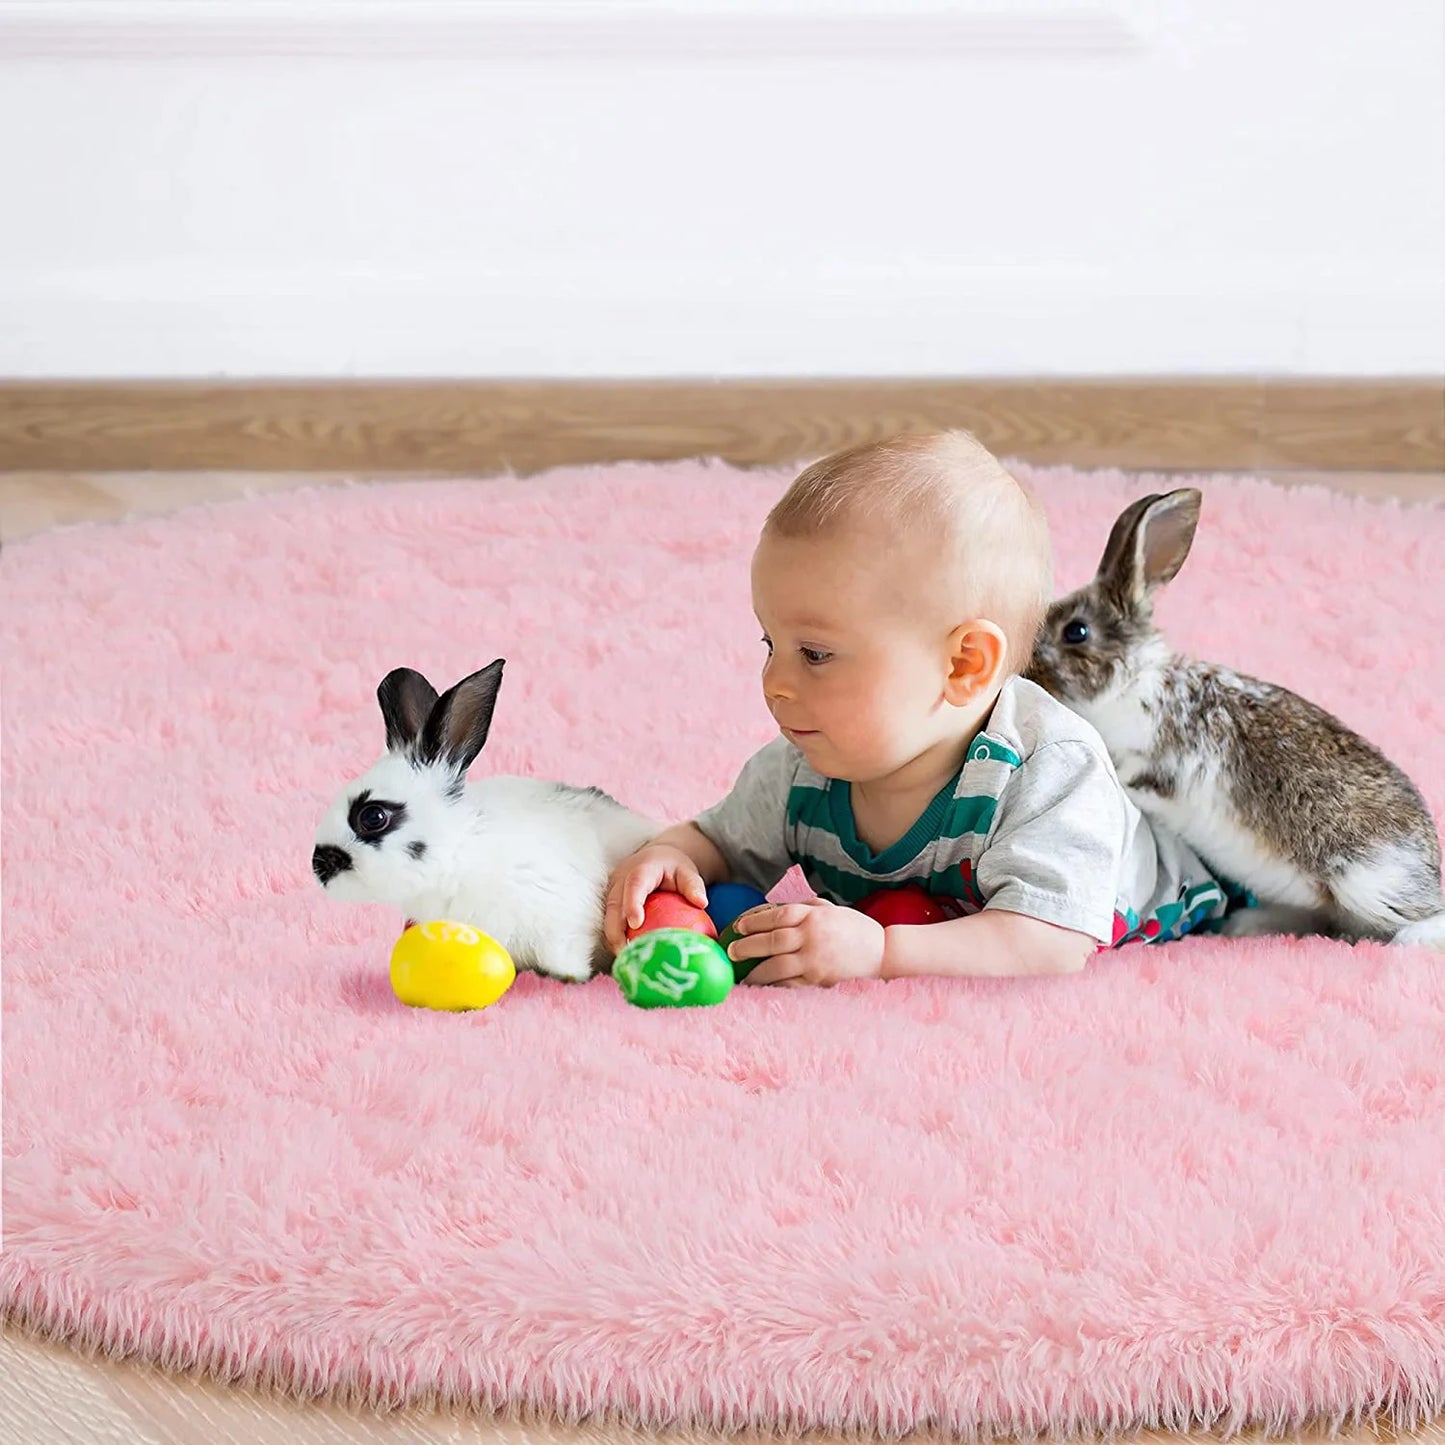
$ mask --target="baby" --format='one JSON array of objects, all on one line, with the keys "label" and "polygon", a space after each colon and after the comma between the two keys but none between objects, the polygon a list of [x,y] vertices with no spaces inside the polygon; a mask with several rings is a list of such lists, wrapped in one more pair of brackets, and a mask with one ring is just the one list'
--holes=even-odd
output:
[{"label": "baby", "polygon": [[[692,820],[669,828],[616,867],[608,886],[604,931],[615,953],[651,891],[667,887],[704,906],[707,884],[730,878],[767,891],[795,861],[820,897],[809,902],[759,906],[739,918],[733,960],[764,960],[747,975],[748,984],[792,985],[925,975],[1050,975],[1079,971],[1096,949],[1139,937],[1176,937],[1225,912],[1225,892],[1197,858],[1173,837],[1155,833],[1124,791],[1098,732],[1023,676],[1052,589],[1047,522],[1035,500],[972,435],[909,435],[836,453],[803,471],[767,517],[752,563],[752,597],[767,651],[761,686],[781,734],[746,762],[730,794]],[[851,905],[879,889],[921,884],[950,915],[943,923],[884,926]]]}]

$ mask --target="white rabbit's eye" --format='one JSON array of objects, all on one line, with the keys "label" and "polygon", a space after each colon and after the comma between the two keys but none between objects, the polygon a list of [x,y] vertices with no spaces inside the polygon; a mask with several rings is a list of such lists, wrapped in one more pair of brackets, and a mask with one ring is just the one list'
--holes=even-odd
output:
[{"label": "white rabbit's eye", "polygon": [[1062,633],[1062,639],[1065,644],[1074,645],[1081,644],[1088,640],[1090,634],[1088,625],[1083,620],[1076,618],[1066,624]]},{"label": "white rabbit's eye", "polygon": [[369,790],[365,790],[352,801],[348,811],[348,823],[357,839],[375,847],[380,847],[385,837],[402,826],[407,818],[407,808],[403,802],[372,799]]},{"label": "white rabbit's eye", "polygon": [[378,804],[372,803],[359,810],[357,818],[357,832],[365,834],[381,833],[386,827],[390,816],[387,809]]}]

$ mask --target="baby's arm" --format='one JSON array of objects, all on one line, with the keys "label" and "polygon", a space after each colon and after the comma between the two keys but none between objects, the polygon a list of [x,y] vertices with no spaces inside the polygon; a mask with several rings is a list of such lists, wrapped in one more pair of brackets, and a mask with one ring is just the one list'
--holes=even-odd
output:
[{"label": "baby's arm", "polygon": [[714,883],[726,877],[727,865],[722,853],[693,821],[671,825],[648,843],[645,848],[670,847],[679,850],[691,861],[704,883]]},{"label": "baby's arm", "polygon": [[977,977],[1052,976],[1080,971],[1097,945],[1093,937],[1002,909],[988,909],[974,916],[926,925],[883,925],[860,911],[816,898],[802,903],[761,905],[734,921],[740,936],[727,950],[734,962],[754,961],[745,979],[749,985],[829,985],[850,979],[925,976]]},{"label": "baby's arm", "polygon": [[745,917],[745,944],[733,956],[771,957],[748,977],[751,983],[833,982],[845,977],[1060,975],[1080,971],[1097,948],[1112,940],[1115,892],[1127,822],[1123,794],[1102,747],[1070,739],[1035,751],[1003,796],[994,825],[977,861],[975,877],[985,907],[971,916],[933,924],[882,926],[853,910],[800,906]]},{"label": "baby's arm", "polygon": [[1036,749],[1004,795],[973,873],[984,907],[972,916],[931,924],[882,926],[864,913],[820,900],[752,909],[735,924],[743,938],[728,949],[734,960],[763,960],[747,976],[753,984],[827,984],[858,977],[1058,975],[1080,971],[1098,947],[1109,945],[1113,936],[1115,899],[1128,820],[1126,801],[1102,744],[1073,738]]},{"label": "baby's arm", "polygon": [[[1063,973],[1080,971],[1096,950],[1112,941],[1115,902],[1127,825],[1127,803],[1102,745],[1071,739],[1043,745],[1025,763],[1001,801],[998,817],[978,859],[975,879],[986,904],[979,914],[934,928],[957,928],[960,941],[966,939],[965,958],[973,951],[986,966],[969,972]],[[938,958],[942,943],[899,940],[903,968],[909,959]]]},{"label": "baby's arm", "polygon": [[884,930],[884,949],[880,977],[887,979],[924,976],[973,977],[1049,976],[1080,972],[1099,946],[1092,936],[1001,909],[987,909],[975,915],[927,925],[891,925]]}]

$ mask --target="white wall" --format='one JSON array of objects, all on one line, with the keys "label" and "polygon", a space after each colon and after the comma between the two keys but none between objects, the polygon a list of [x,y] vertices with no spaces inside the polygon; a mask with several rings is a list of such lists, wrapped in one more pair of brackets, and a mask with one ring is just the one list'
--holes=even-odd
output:
[{"label": "white wall", "polygon": [[1174,373],[1417,374],[1445,368],[1445,7],[1431,0],[1054,0],[1032,5],[996,0],[717,0],[504,4],[494,0],[191,0],[0,3],[0,376],[996,375]]}]

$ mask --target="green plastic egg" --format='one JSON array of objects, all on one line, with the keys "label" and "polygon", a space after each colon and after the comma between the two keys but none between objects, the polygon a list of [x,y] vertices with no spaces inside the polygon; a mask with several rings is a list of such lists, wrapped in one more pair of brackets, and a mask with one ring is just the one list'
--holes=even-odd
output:
[{"label": "green plastic egg", "polygon": [[614,961],[612,973],[627,1001],[641,1008],[675,1008],[712,1005],[724,1001],[734,984],[733,966],[716,941],[692,930],[672,928],[641,934],[622,949]]},{"label": "green plastic egg", "polygon": [[[736,981],[741,981],[764,960],[759,957],[739,960],[729,960]],[[729,924],[718,937],[718,944],[725,954],[730,944],[742,937],[737,931],[735,924]]]}]

